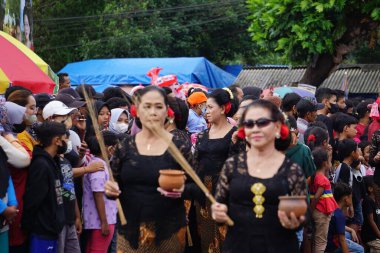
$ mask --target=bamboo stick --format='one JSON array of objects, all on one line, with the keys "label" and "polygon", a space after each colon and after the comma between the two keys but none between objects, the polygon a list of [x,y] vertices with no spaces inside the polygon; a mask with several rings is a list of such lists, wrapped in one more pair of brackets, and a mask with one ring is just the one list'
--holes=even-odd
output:
[{"label": "bamboo stick", "polygon": [[[88,95],[87,91],[83,88],[83,92],[89,113],[95,132],[95,134],[98,140],[101,152],[102,157],[103,159],[106,163],[110,177],[110,181],[114,183],[114,179],[107,153],[106,147],[104,141],[103,136],[101,133],[97,119],[95,111],[94,106]],[[120,220],[121,224],[123,225],[127,224],[127,222],[119,199],[116,199],[117,207]]]},{"label": "bamboo stick", "polygon": [[[155,126],[150,129],[154,132],[154,133],[165,141],[168,145],[168,150],[169,152],[173,157],[181,166],[185,171],[194,181],[201,189],[212,204],[215,204],[216,202],[215,198],[211,195],[207,188],[203,183],[202,181],[187,161],[179,150],[174,144],[171,139],[168,138],[163,131]],[[229,217],[227,217],[227,223],[229,226],[233,226],[234,224],[233,220]]]}]

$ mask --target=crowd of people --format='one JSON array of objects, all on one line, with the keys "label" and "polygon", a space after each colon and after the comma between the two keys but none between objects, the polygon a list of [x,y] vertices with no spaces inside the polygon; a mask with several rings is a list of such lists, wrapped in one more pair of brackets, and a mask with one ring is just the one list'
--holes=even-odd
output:
[{"label": "crowd of people", "polygon": [[[235,85],[209,91],[191,88],[184,98],[176,97],[172,87],[140,86],[128,93],[119,87],[110,87],[98,94],[90,84],[71,87],[68,74],[61,74],[58,95],[34,94],[28,89],[18,86],[8,88],[0,105],[0,253],[45,253],[49,252],[70,253],[176,252],[218,253],[253,252],[257,253],[336,252],[380,252],[380,162],[380,119],[378,106],[379,100],[348,99],[343,91],[324,88],[317,89],[314,97],[301,97],[295,93],[288,93],[282,99],[271,91],[263,93],[260,88]],[[159,186],[160,169],[184,170],[168,149],[167,139],[171,140],[192,167],[217,202],[212,204],[193,178],[186,176],[183,187],[168,192]],[[279,199],[282,195],[306,197],[309,206],[304,216],[279,210]],[[123,212],[127,222],[122,224],[118,213]],[[230,218],[234,221],[233,227],[226,224]]]}]

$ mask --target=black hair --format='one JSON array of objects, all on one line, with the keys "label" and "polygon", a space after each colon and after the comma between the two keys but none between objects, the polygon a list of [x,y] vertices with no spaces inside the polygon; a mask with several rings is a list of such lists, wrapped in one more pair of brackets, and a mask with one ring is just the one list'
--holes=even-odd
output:
[{"label": "black hair", "polygon": [[31,8],[27,5],[25,5],[23,11],[24,28],[25,26],[25,16],[27,17],[30,29],[29,38],[28,38],[31,42],[32,38],[33,28],[32,24],[33,26],[32,17],[31,19],[32,12]]},{"label": "black hair", "polygon": [[8,87],[5,92],[4,96],[7,101],[8,101],[8,96],[9,98],[10,94],[18,90],[28,90],[27,88],[20,86],[10,86],[12,87]]},{"label": "black hair", "polygon": [[288,124],[290,127],[290,129],[296,129],[294,130],[298,129],[297,125],[297,122],[295,118],[296,117],[294,117],[290,115],[288,115],[288,119],[287,120]]},{"label": "black hair", "polygon": [[[96,139],[98,138],[94,135],[87,139],[87,144],[90,151],[92,155],[99,156],[101,155],[101,151],[98,139]],[[114,133],[110,131],[104,131],[100,132],[102,133],[104,141],[105,146],[107,147],[116,145],[118,142],[118,136]]]},{"label": "black hair", "polygon": [[288,93],[283,97],[282,102],[281,108],[284,112],[288,112],[292,110],[295,105],[301,100],[301,96],[300,96],[296,93]]},{"label": "black hair", "polygon": [[326,150],[322,148],[318,147],[320,148],[315,148],[312,152],[313,160],[315,165],[317,169],[318,170],[322,168],[323,164],[323,163],[328,161],[328,154]]},{"label": "black hair", "polygon": [[349,139],[345,139],[341,141],[339,141],[338,146],[338,153],[340,162],[341,162],[346,158],[350,156],[351,156],[352,152],[354,152],[357,150],[358,146],[358,144],[353,140]]},{"label": "black hair", "polygon": [[171,94],[173,92],[171,88],[169,87],[162,87],[165,91],[167,95]]},{"label": "black hair", "polygon": [[164,89],[161,88],[157,86],[151,85],[152,86],[148,86],[135,92],[136,96],[138,102],[141,102],[141,98],[146,94],[150,92],[155,91],[159,92],[159,94],[163,97],[165,105],[168,105],[168,97]]},{"label": "black hair", "polygon": [[247,87],[245,87],[242,89],[244,94],[244,96],[253,96],[254,98],[254,100],[259,99],[260,99],[260,97],[262,93],[262,89],[257,87],[251,86]]},{"label": "black hair", "polygon": [[168,99],[170,108],[172,109],[175,115],[175,119],[174,120],[177,128],[181,130],[185,130],[186,128],[189,112],[189,108],[187,107],[186,102],[180,99],[181,98],[169,97]]},{"label": "black hair", "polygon": [[35,132],[40,143],[43,147],[49,147],[52,143],[53,138],[58,137],[60,137],[66,134],[67,130],[66,131],[66,126],[62,123],[60,123],[52,121],[46,121],[39,125],[39,126],[35,127]]},{"label": "black hair", "polygon": [[371,142],[367,141],[361,141],[358,145],[358,146],[361,150],[363,155],[364,155],[364,151],[366,147],[371,146]]},{"label": "black hair", "polygon": [[69,76],[68,73],[60,73],[57,75],[59,78],[59,83],[61,84],[66,80],[64,78]]},{"label": "black hair", "polygon": [[366,176],[362,179],[364,179],[364,183],[366,187],[367,193],[369,193],[368,187],[369,189],[369,187],[373,188],[375,187],[374,176]]},{"label": "black hair", "polygon": [[359,103],[356,108],[357,114],[359,119],[364,118],[367,112],[369,113],[370,112],[370,108],[369,110],[368,105],[370,105],[370,102],[368,101],[362,101],[364,102]]},{"label": "black hair", "polygon": [[351,100],[346,100],[346,110],[350,108],[354,108],[354,102]]},{"label": "black hair", "polygon": [[231,99],[230,93],[226,90],[221,88],[217,88],[219,89],[215,89],[211,94],[209,94],[208,98],[211,98],[215,100],[215,101],[220,107],[226,105],[229,101],[231,104],[231,108],[229,112],[227,113],[226,114],[227,117],[231,117],[237,112],[239,104],[237,97],[234,94]]},{"label": "black hair", "polygon": [[105,102],[108,104],[110,110],[117,108],[125,107],[126,106],[130,107],[130,105],[129,101],[123,98],[118,97],[114,97],[109,99]]},{"label": "black hair", "polygon": [[333,196],[336,201],[336,202],[340,202],[342,198],[347,197],[345,196],[350,196],[352,194],[352,190],[350,186],[349,188],[349,185],[345,183],[340,182],[335,185]]},{"label": "black hair", "polygon": [[241,88],[239,84],[233,84],[229,86],[228,87],[234,95],[235,96],[237,96],[238,90],[238,89],[242,89]]},{"label": "black hair", "polygon": [[337,97],[337,101],[343,98],[345,98],[345,92],[341,90],[337,89],[335,91]]},{"label": "black hair", "polygon": [[[327,130],[320,127],[309,127],[306,131],[304,135],[304,142],[312,151],[318,147],[322,146],[322,145],[324,141],[328,142],[329,134]],[[310,136],[313,135],[315,136],[314,140],[309,140],[309,136]]]},{"label": "black hair", "polygon": [[321,121],[313,121],[315,122],[310,122],[308,126],[308,129],[306,130],[305,135],[306,133],[307,132],[309,128],[315,127],[319,127],[325,129],[327,132],[328,130],[328,129],[325,123]]},{"label": "black hair", "polygon": [[356,118],[343,113],[340,113],[334,118],[333,123],[333,128],[336,132],[341,133],[343,132],[345,127],[353,124],[357,124],[358,123]]},{"label": "black hair", "polygon": [[129,100],[127,101],[130,102],[130,96],[124,91],[119,87],[108,87],[103,91],[103,95],[104,95],[102,99],[105,102],[112,98],[121,98],[125,100]]},{"label": "black hair", "polygon": [[104,108],[104,107],[108,108],[109,111],[111,111],[108,104],[104,102],[98,100],[94,102],[95,112],[96,112],[96,116],[98,116],[102,108]]},{"label": "black hair", "polygon": [[316,90],[315,97],[318,103],[322,103],[323,99],[329,99],[334,95],[335,95],[331,89],[329,88],[321,87],[323,88],[319,88]]},{"label": "black hair", "polygon": [[[243,113],[239,123],[240,126],[242,126],[246,116],[247,112],[252,108],[262,108],[267,109],[270,113],[273,120],[280,122],[283,124],[286,124],[284,115],[282,113],[276,105],[270,101],[262,99],[258,99],[260,100],[256,100],[247,107]],[[275,140],[275,148],[280,151],[285,151],[289,146],[291,142],[291,134],[289,134],[286,140],[285,138],[284,140],[280,138]]]}]

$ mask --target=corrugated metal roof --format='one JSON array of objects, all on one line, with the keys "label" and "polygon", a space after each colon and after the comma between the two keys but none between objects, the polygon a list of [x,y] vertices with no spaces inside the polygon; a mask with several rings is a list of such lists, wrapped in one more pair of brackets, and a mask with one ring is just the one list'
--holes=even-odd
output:
[{"label": "corrugated metal roof", "polygon": [[[349,85],[349,91],[352,93],[379,93],[380,81],[380,64],[358,64],[356,65],[340,65],[324,82],[321,87],[326,87],[334,89],[341,89],[345,78],[346,71]],[[264,89],[266,88],[287,85],[297,82],[301,79],[306,70],[305,67],[288,68],[284,67],[251,67],[249,68],[244,68],[236,79],[235,83],[239,83],[242,87],[251,86],[259,87]]]},{"label": "corrugated metal roof", "polygon": [[350,93],[379,93],[380,81],[380,65],[375,65],[344,65],[340,67],[328,78],[324,81],[321,87],[326,87],[334,89],[341,89],[347,72],[348,85]]}]

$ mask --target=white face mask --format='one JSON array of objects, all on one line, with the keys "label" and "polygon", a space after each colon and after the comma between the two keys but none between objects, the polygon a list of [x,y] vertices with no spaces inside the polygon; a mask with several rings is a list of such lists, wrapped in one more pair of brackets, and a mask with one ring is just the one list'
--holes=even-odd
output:
[{"label": "white face mask", "polygon": [[117,131],[119,133],[124,133],[128,131],[129,125],[125,123],[118,123],[114,124],[114,128],[116,132]]},{"label": "white face mask", "polygon": [[68,142],[67,140],[67,149],[65,153],[66,154],[70,153],[71,152],[73,148],[72,143],[73,142],[69,140]]}]

